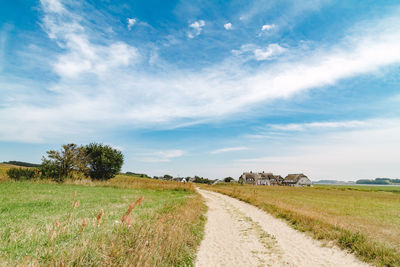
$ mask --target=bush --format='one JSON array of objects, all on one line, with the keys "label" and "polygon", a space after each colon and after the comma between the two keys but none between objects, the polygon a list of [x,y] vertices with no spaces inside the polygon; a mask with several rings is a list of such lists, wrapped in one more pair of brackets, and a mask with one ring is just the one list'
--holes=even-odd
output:
[{"label": "bush", "polygon": [[11,169],[7,170],[7,174],[11,179],[19,181],[20,180],[30,180],[39,177],[39,173],[40,173],[38,169],[28,168],[9,168]]},{"label": "bush", "polygon": [[40,169],[42,177],[43,178],[49,178],[57,182],[63,182],[65,179],[65,175],[64,177],[61,173],[61,171],[58,165],[55,161],[42,158],[42,163]]},{"label": "bush", "polygon": [[196,183],[209,184],[209,185],[213,183],[213,181],[206,178],[195,176],[194,183]]},{"label": "bush", "polygon": [[123,162],[123,154],[118,150],[107,145],[92,143],[85,147],[85,150],[88,162],[88,176],[96,180],[107,180],[112,178],[120,172]]},{"label": "bush", "polygon": [[226,177],[226,179],[225,177],[223,181],[227,183],[232,182],[230,181],[235,180],[231,177]]}]

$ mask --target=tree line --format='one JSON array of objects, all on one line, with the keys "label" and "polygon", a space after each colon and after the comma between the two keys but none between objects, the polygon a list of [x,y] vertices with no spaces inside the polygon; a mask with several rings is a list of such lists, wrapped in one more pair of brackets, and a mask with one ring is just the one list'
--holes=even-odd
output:
[{"label": "tree line", "polygon": [[381,178],[380,178],[377,178],[373,180],[367,179],[361,179],[356,181],[356,184],[370,184],[387,185],[396,184],[400,184],[400,179]]},{"label": "tree line", "polygon": [[124,156],[120,151],[107,145],[104,145],[100,143],[90,143],[89,145],[81,146],[72,143],[63,145],[59,151],[51,150],[46,152],[47,155],[42,157],[42,164],[37,168],[12,168],[7,171],[8,176],[13,179],[18,180],[38,178],[47,178],[58,182],[62,182],[67,178],[72,178],[82,176],[90,178],[94,180],[107,180],[112,178],[119,173],[124,161]]},{"label": "tree line", "polygon": [[29,162],[13,161],[6,161],[8,162],[3,162],[3,164],[8,164],[17,166],[26,167],[40,167],[40,164],[28,163]]}]

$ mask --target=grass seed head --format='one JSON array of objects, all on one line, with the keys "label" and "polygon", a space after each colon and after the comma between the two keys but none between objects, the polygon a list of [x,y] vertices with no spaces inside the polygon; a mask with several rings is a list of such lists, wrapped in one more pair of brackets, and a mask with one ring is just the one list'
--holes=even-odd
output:
[{"label": "grass seed head", "polygon": [[126,224],[129,228],[131,226],[131,222],[132,218],[129,216],[126,221]]},{"label": "grass seed head", "polygon": [[55,232],[54,229],[52,229],[49,234],[49,241],[51,242],[53,240]]},{"label": "grass seed head", "polygon": [[98,214],[96,218],[97,218],[97,223],[98,225],[101,224],[101,220],[103,215],[104,215],[104,211],[105,210],[101,209]]},{"label": "grass seed head", "polygon": [[87,221],[85,217],[82,222],[81,228],[81,232],[83,232],[87,224]]},{"label": "grass seed head", "polygon": [[126,214],[129,215],[135,207],[135,203],[131,203],[133,204],[130,204],[128,210]]},{"label": "grass seed head", "polygon": [[136,206],[137,205],[141,205],[142,199],[143,201],[143,196],[141,196],[135,201],[134,205]]}]

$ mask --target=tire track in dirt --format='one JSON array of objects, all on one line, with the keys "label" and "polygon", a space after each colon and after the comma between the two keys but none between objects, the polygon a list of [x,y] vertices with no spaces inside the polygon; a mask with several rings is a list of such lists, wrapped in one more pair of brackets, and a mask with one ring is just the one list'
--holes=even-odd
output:
[{"label": "tire track in dirt", "polygon": [[204,190],[198,189],[208,205],[207,220],[204,239],[200,246],[195,265],[199,267],[206,266],[317,266],[370,266],[358,260],[355,256],[335,247],[327,247],[321,242],[315,240],[289,227],[284,221],[277,219],[254,206],[221,194]]}]

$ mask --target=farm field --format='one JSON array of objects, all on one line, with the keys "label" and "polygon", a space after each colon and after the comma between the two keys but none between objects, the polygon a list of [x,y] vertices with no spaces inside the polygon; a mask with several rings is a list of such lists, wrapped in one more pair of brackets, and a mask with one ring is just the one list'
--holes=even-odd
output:
[{"label": "farm field", "polygon": [[320,188],[334,189],[341,190],[347,190],[366,191],[382,191],[386,192],[399,193],[400,195],[400,186],[392,186],[386,185],[382,186],[378,185],[316,185],[313,187]]},{"label": "farm field", "polygon": [[205,189],[225,194],[248,202],[278,217],[286,220],[296,229],[310,234],[317,239],[326,240],[328,245],[332,243],[349,250],[365,261],[384,266],[400,266],[400,195],[397,187],[385,188],[387,192],[381,191],[383,187],[375,186],[368,186],[364,187],[358,186],[317,186],[309,188],[257,186],[220,184],[211,186],[200,186]]},{"label": "farm field", "polygon": [[101,183],[89,183],[81,185],[71,184],[59,184],[44,182],[0,182],[0,266],[29,265],[53,265],[95,266],[116,265],[125,266],[129,265],[152,266],[192,265],[197,247],[202,237],[204,222],[204,204],[191,185],[184,185],[123,176],[119,176],[109,181]]},{"label": "farm field", "polygon": [[9,179],[6,173],[8,169],[12,168],[13,167],[19,167],[13,165],[0,163],[0,182],[3,181],[7,181]]}]

